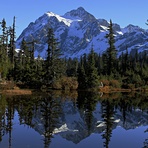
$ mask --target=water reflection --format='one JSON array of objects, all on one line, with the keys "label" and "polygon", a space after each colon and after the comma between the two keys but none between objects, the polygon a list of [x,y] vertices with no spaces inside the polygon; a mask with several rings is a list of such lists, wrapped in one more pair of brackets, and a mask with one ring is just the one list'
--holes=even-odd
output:
[{"label": "water reflection", "polygon": [[[101,135],[102,139],[102,145],[100,141],[98,146],[106,148],[112,147],[113,135],[113,130],[118,129],[119,126],[127,130],[132,129],[136,129],[137,127],[144,126],[148,128],[148,103],[146,94],[137,94],[139,93],[131,94],[108,94],[103,96],[98,93],[90,92],[70,92],[70,94],[63,92],[59,92],[55,91],[47,94],[41,94],[30,96],[1,96],[0,101],[0,146],[4,145],[3,140],[8,134],[8,148],[16,148],[17,146],[15,142],[16,137],[12,134],[14,130],[15,118],[15,113],[17,112],[17,116],[19,123],[18,127],[24,125],[34,130],[34,134],[39,133],[41,136],[41,141],[44,147],[45,148],[52,147],[51,143],[55,140],[56,135],[60,135],[63,139],[65,143],[64,139],[71,141],[77,146],[85,139],[89,138],[93,134]],[[146,137],[142,143],[141,147],[146,148],[148,145],[148,140]],[[147,133],[148,130],[143,131],[143,135]],[[72,143],[71,146],[75,147]],[[21,146],[22,148],[27,146]],[[87,147],[87,144],[84,146]],[[134,141],[130,140],[134,143]]]},{"label": "water reflection", "polygon": [[[143,148],[148,148],[148,138],[146,139],[145,139]],[[148,132],[148,128],[143,132],[147,133]]]},{"label": "water reflection", "polygon": [[50,94],[49,96],[43,99],[41,103],[40,110],[42,118],[41,118],[44,129],[44,130],[43,134],[45,138],[44,141],[44,147],[46,148],[48,147],[50,142],[51,142],[52,135],[54,130],[57,126],[56,126],[58,123],[58,117],[59,117],[62,110],[61,111],[60,101],[57,101],[57,99],[53,99],[53,98]]}]

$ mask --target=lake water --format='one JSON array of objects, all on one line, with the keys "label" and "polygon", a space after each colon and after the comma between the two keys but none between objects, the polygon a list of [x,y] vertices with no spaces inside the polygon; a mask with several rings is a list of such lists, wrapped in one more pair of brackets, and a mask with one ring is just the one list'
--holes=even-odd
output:
[{"label": "lake water", "polygon": [[37,93],[31,96],[8,96],[0,95],[0,148],[70,148],[148,148],[148,94],[141,93],[127,94],[120,93],[116,94],[105,94],[90,92],[69,92],[71,93],[57,91],[53,91],[46,94],[41,94]]}]

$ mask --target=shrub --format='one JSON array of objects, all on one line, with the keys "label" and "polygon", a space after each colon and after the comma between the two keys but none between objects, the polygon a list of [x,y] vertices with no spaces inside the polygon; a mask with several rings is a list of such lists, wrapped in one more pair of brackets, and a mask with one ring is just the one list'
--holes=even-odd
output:
[{"label": "shrub", "polygon": [[110,84],[108,84],[114,88],[120,88],[121,87],[121,83],[117,80],[110,80]]},{"label": "shrub", "polygon": [[61,77],[60,79],[56,80],[53,84],[53,88],[56,89],[69,90],[73,90],[78,88],[78,83],[76,78],[74,77]]},{"label": "shrub", "polygon": [[120,88],[121,86],[121,85],[120,81],[116,80],[111,79],[113,80],[103,79],[102,79],[99,81],[103,83],[103,86],[110,86],[116,88]]},{"label": "shrub", "polygon": [[135,89],[135,84],[128,84],[127,87],[128,85],[128,89]]},{"label": "shrub", "polygon": [[103,79],[99,81],[102,82],[104,86],[109,86],[110,82],[109,84],[109,80],[105,79]]}]

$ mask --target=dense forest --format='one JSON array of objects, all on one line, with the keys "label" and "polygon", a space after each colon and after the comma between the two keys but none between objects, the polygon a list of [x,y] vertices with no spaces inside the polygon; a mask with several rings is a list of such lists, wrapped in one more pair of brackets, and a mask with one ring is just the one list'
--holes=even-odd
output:
[{"label": "dense forest", "polygon": [[135,48],[134,52],[130,53],[129,54],[127,46],[126,52],[119,55],[114,44],[115,44],[115,39],[112,21],[110,19],[110,24],[108,28],[108,32],[105,37],[108,39],[108,47],[104,53],[99,55],[95,53],[92,46],[88,55],[86,54],[82,55],[79,59],[75,58],[73,59],[71,58],[67,59],[62,57],[61,51],[58,47],[59,44],[57,40],[54,35],[54,31],[50,28],[48,29],[47,40],[46,42],[48,46],[46,52],[46,58],[44,59],[38,55],[38,57],[34,57],[35,47],[36,40],[28,42],[23,39],[22,41],[20,50],[18,51],[15,50],[16,29],[15,24],[15,18],[14,16],[12,26],[8,27],[4,18],[0,23],[1,27],[0,28],[0,81],[12,81],[21,86],[32,88],[36,88],[69,89],[87,89],[98,88],[102,87],[107,86],[115,88],[128,88],[132,89],[137,88],[148,88],[148,53],[146,50],[140,54]]}]

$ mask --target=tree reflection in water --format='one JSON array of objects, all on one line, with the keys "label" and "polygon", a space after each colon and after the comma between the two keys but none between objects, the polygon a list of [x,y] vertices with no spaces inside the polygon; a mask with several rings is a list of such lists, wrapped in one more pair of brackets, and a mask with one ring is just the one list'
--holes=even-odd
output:
[{"label": "tree reflection in water", "polygon": [[18,112],[19,116],[20,125],[24,125],[33,128],[35,127],[33,120],[34,117],[37,117],[39,112],[41,113],[42,125],[44,126],[44,130],[43,134],[45,138],[44,139],[44,146],[45,148],[49,147],[49,145],[51,141],[53,131],[56,126],[58,122],[59,114],[61,113],[60,104],[60,100],[58,99],[53,98],[51,94],[50,94],[43,97],[29,96],[18,96],[16,97],[14,96],[10,98],[1,98],[0,101],[0,141],[2,141],[2,137],[6,134],[8,133],[9,135],[9,148],[11,148],[12,133],[12,129],[13,123],[12,121],[14,117],[14,112],[15,108]]},{"label": "tree reflection in water", "polygon": [[6,134],[10,135],[8,136],[9,138],[9,148],[11,148],[12,144],[12,129],[13,123],[12,121],[14,117],[14,104],[13,99],[11,100],[7,100],[6,102],[6,98],[3,96],[1,96],[0,101],[0,141],[2,141],[2,137]]},{"label": "tree reflection in water", "polygon": [[113,102],[110,102],[109,97],[108,99],[103,101],[102,104],[102,117],[106,128],[105,129],[102,135],[102,138],[105,139],[104,146],[106,148],[110,147],[109,146],[110,139],[112,134],[112,130],[114,122],[114,106]]},{"label": "tree reflection in water", "polygon": [[[95,110],[96,106],[96,105],[100,99],[100,97],[97,93],[93,92],[83,92],[85,93],[80,92],[78,96],[77,103],[79,109],[82,110],[85,114],[85,116],[84,117],[88,127],[88,134],[90,135],[94,128],[95,120],[93,116],[93,111]],[[105,99],[101,101],[102,115],[103,121],[105,125],[105,129],[102,135],[102,138],[105,139],[104,146],[104,147],[108,148],[109,143],[112,132],[112,128],[114,120],[113,115],[114,117],[114,103],[109,100],[109,98]]]},{"label": "tree reflection in water", "polygon": [[9,148],[11,148],[12,144],[11,141],[12,143],[12,130],[13,122],[12,121],[14,117],[14,101],[12,100],[8,100],[7,103],[7,107],[6,114],[7,120],[6,131],[8,132],[9,136]]},{"label": "tree reflection in water", "polygon": [[[146,139],[145,139],[144,143],[144,147],[142,148],[148,148],[148,138]],[[145,133],[148,132],[148,129],[144,131]]]},{"label": "tree reflection in water", "polygon": [[5,115],[7,114],[5,114],[7,103],[5,98],[1,95],[0,98],[0,143],[2,141],[2,137],[5,135],[6,131],[6,120]]},{"label": "tree reflection in water", "polygon": [[[75,137],[78,143],[83,139],[87,137],[93,133],[97,133],[101,134],[103,141],[103,147],[108,148],[111,141],[112,134],[112,130],[117,127],[116,119],[121,119],[119,120],[124,121],[119,124],[127,130],[130,122],[130,118],[134,117],[139,117],[135,126],[138,126],[138,123],[143,123],[146,125],[147,121],[145,121],[146,115],[141,117],[137,116],[135,111],[136,109],[141,110],[139,115],[142,115],[142,110],[145,114],[148,109],[147,95],[141,94],[128,94],[124,95],[120,94],[110,94],[104,95],[100,97],[98,93],[92,92],[78,92],[77,102],[75,107],[75,100],[69,98],[69,103],[66,103],[66,99],[62,99],[65,97],[62,92],[62,98],[60,95],[54,96],[52,92],[46,95],[40,94],[42,95],[28,96],[13,96],[6,98],[3,96],[1,96],[0,101],[0,143],[3,139],[3,136],[7,134],[9,135],[9,148],[13,147],[12,146],[12,131],[13,126],[14,112],[17,111],[19,116],[19,124],[22,125],[22,124],[38,131],[42,135],[44,136],[43,142],[44,144],[44,148],[48,148],[55,133],[55,129],[57,129],[63,125],[63,124],[67,124],[67,128],[64,132],[59,130],[58,132],[62,137],[62,133],[59,132],[63,132],[64,138],[69,138],[68,140],[72,140],[74,139],[68,137],[68,135],[74,134],[78,137]],[[71,122],[67,123],[65,119],[67,115],[73,116],[74,115],[80,115],[80,121],[79,118],[71,119]],[[148,144],[148,139],[143,140],[143,148],[147,148]],[[102,118],[98,118],[95,116],[101,114]],[[84,125],[79,132],[79,128],[80,129],[79,125]],[[68,110],[64,109],[64,107],[68,107]],[[81,135],[81,131],[83,131],[84,135]],[[96,108],[99,103],[100,107]],[[117,111],[121,113],[122,114],[117,114]],[[71,126],[70,123],[76,125]],[[96,109],[97,109],[97,113],[95,113]],[[66,111],[72,111],[67,113]],[[97,126],[101,124],[101,126]],[[39,124],[41,125],[39,128]],[[72,132],[75,130],[76,132]]]},{"label": "tree reflection in water", "polygon": [[[104,95],[100,97],[97,93],[89,92],[82,92],[78,93],[77,105],[80,111],[85,113],[84,116],[86,122],[88,127],[88,134],[91,134],[92,130],[93,131],[95,120],[93,116],[93,112],[95,109],[98,102],[98,100],[101,104],[102,114],[102,121],[104,124],[102,135],[102,139],[104,139],[104,147],[107,148],[109,147],[109,142],[111,141],[112,133],[113,128],[115,128],[117,124],[114,118],[115,113],[116,115],[117,110],[120,110],[122,114],[121,119],[123,121],[123,125],[122,125],[126,130],[129,123],[128,124],[127,116],[129,116],[129,113],[135,112],[135,111],[137,108],[141,110],[142,111],[146,111],[148,108],[147,109],[148,104],[147,99],[147,95],[143,94],[143,95],[137,93],[130,95],[132,94],[121,94],[123,93],[115,94],[110,94]],[[148,140],[146,139],[144,143],[146,146],[143,148],[146,148],[147,145],[146,145]],[[142,122],[146,122],[141,120],[143,119],[140,119]],[[127,126],[126,124],[127,122]]]},{"label": "tree reflection in water", "polygon": [[79,92],[78,95],[77,102],[77,106],[81,112],[82,111],[84,114],[84,119],[86,123],[87,127],[88,135],[90,135],[94,128],[94,121],[95,123],[93,116],[93,111],[95,110],[98,98],[98,94],[97,96],[96,93],[92,92]]},{"label": "tree reflection in water", "polygon": [[42,99],[41,103],[41,107],[40,109],[42,117],[42,120],[44,127],[45,130],[43,134],[45,138],[44,141],[44,147],[47,148],[48,148],[51,141],[52,136],[54,129],[55,129],[58,122],[58,119],[61,111],[60,108],[60,101],[59,103],[58,99],[54,99],[50,94],[49,96],[43,99]]},{"label": "tree reflection in water", "polygon": [[[42,133],[44,137],[44,146],[45,148],[49,147],[49,145],[51,141],[52,136],[54,128],[55,128],[58,122],[59,114],[61,113],[60,106],[60,101],[59,99],[55,99],[52,95],[53,94],[48,94],[44,96],[34,97],[32,97],[28,99],[19,99],[21,100],[18,106],[18,112],[20,116],[20,120],[19,118],[21,124],[25,124],[33,128],[34,127],[36,123],[34,123],[33,118],[33,117],[40,118],[41,120],[41,124],[43,125],[44,129],[43,133]],[[41,117],[38,117],[39,116]]]}]

